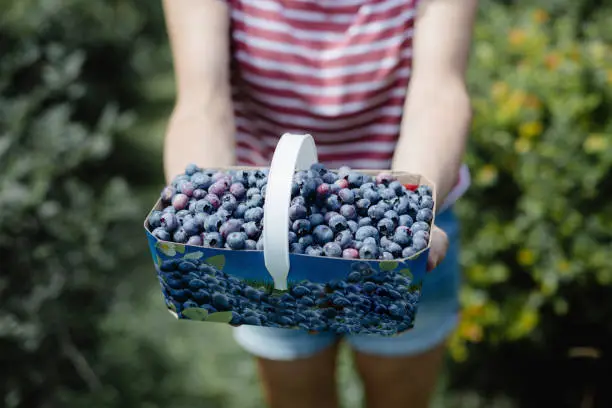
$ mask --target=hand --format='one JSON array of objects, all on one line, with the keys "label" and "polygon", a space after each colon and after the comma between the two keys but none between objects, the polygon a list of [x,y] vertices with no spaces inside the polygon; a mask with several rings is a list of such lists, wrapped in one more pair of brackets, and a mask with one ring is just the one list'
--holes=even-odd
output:
[{"label": "hand", "polygon": [[427,264],[427,272],[431,271],[439,265],[444,259],[448,250],[449,242],[447,234],[443,230],[438,227],[434,225],[431,231],[431,245],[428,259]]}]

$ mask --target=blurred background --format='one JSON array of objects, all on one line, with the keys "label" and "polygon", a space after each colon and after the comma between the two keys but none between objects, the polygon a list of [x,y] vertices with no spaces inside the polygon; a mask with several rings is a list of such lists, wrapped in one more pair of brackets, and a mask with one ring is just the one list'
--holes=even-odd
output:
[{"label": "blurred background", "polygon": [[[250,408],[263,406],[252,360],[232,341],[229,326],[175,321],[165,309],[146,243],[142,222],[163,185],[161,144],[174,96],[172,67],[160,2],[148,0],[2,0],[0,20],[0,407]],[[435,403],[435,407],[612,407],[612,341],[612,56],[612,10],[603,0],[483,1],[476,30],[470,78],[475,116],[467,161],[473,172],[474,185],[457,206],[464,224],[462,261],[465,273],[462,322],[452,340],[445,372]],[[344,353],[339,374],[344,407],[359,407],[362,392]]]}]

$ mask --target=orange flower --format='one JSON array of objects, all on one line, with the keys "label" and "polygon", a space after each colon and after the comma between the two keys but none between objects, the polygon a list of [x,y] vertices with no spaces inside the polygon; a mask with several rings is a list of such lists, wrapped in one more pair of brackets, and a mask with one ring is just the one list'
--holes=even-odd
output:
[{"label": "orange flower", "polygon": [[546,22],[549,20],[549,16],[547,12],[545,10],[541,9],[535,9],[532,16],[535,22],[541,24]]},{"label": "orange flower", "polygon": [[519,46],[523,44],[526,41],[527,37],[526,33],[522,30],[518,29],[512,29],[509,34],[509,43],[514,46]]},{"label": "orange flower", "polygon": [[527,96],[524,102],[525,106],[532,109],[536,109],[536,110],[541,108],[542,104],[538,97],[534,95],[527,95]]},{"label": "orange flower", "polygon": [[552,71],[557,69],[561,62],[561,58],[556,54],[548,54],[545,58],[544,62],[547,68]]}]

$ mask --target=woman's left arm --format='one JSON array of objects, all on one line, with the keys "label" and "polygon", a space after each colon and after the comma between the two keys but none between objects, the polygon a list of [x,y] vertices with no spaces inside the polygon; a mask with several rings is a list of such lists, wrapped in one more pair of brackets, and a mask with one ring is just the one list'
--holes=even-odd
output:
[{"label": "woman's left arm", "polygon": [[478,3],[478,0],[422,0],[416,22],[413,43],[413,62],[411,79],[405,104],[400,137],[393,161],[393,170],[422,174],[436,184],[438,208],[456,184],[466,145],[471,119],[471,105],[467,90],[465,77],[471,43],[472,31]]}]

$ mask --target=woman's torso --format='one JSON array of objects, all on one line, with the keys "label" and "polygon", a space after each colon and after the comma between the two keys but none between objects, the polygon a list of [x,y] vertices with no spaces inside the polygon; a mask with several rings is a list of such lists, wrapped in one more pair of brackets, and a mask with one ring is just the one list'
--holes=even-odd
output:
[{"label": "woman's torso", "polygon": [[237,131],[237,155],[239,163],[249,165],[268,165],[279,137],[286,132],[311,134],[316,140],[320,161],[331,167],[346,165],[356,168],[389,169],[398,138],[403,107],[411,72],[412,40],[418,0],[226,0],[231,7],[234,99]]}]

